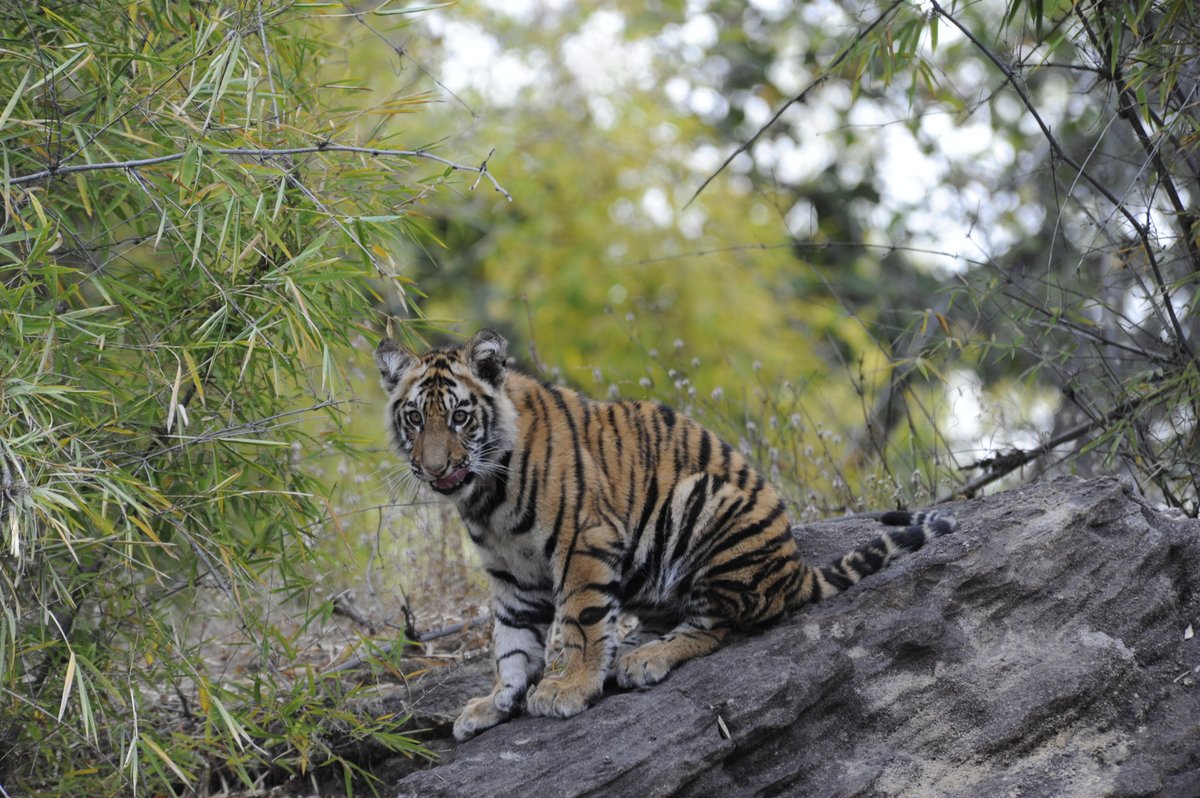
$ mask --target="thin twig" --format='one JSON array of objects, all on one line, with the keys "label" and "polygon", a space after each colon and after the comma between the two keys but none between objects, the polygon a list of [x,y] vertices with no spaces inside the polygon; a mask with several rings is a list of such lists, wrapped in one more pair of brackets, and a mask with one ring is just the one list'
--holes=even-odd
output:
[{"label": "thin twig", "polygon": [[473,119],[477,119],[479,115],[470,105],[441,81],[422,64],[410,55],[405,46],[395,44],[366,20],[364,12],[356,10],[347,2],[342,4],[350,11],[350,16],[362,25],[394,51],[399,58],[408,60],[424,75],[456,101],[470,114]]},{"label": "thin twig", "polygon": [[960,254],[916,246],[897,244],[878,244],[861,241],[798,241],[790,240],[776,243],[755,242],[688,251],[676,254],[651,257],[632,261],[625,261],[613,264],[612,268],[623,268],[650,265],[672,261],[686,261],[699,257],[757,250],[766,251],[785,249],[819,251],[843,248],[853,248],[884,252],[884,257],[893,253],[907,253],[941,257],[954,261],[960,261],[972,266],[984,266],[991,262],[969,258]]},{"label": "thin twig", "polygon": [[847,45],[801,92],[784,103],[750,138],[735,149],[712,174],[707,177],[683,206],[685,210],[715,178],[721,174],[736,157],[749,149],[765,131],[776,123],[785,111],[793,105],[804,101],[811,92],[829,79],[833,72],[855,49],[855,45],[866,37],[907,0],[894,0],[876,19],[856,34],[851,44]]},{"label": "thin twig", "polygon": [[[492,620],[489,614],[475,617],[463,622],[452,624],[418,634],[414,639],[404,641],[408,643],[423,643],[462,632],[482,625]],[[367,663],[373,657],[388,654],[395,647],[394,643],[389,642],[374,646],[371,654],[356,656],[324,671],[324,673],[338,673],[356,669]]]}]

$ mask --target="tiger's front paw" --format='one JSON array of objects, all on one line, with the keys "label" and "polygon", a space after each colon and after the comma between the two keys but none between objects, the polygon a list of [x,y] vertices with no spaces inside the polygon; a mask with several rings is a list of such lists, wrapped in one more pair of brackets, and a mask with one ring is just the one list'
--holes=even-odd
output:
[{"label": "tiger's front paw", "polygon": [[529,694],[527,700],[527,710],[532,715],[565,718],[580,714],[601,691],[599,680],[564,676],[546,676]]},{"label": "tiger's front paw", "polygon": [[620,657],[616,669],[617,682],[623,688],[636,688],[655,684],[662,681],[671,670],[671,661],[660,652],[661,646],[653,642],[632,650]]},{"label": "tiger's front paw", "polygon": [[471,700],[456,720],[453,729],[454,737],[461,743],[478,734],[511,718],[520,711],[524,695],[522,689],[514,686],[497,685],[491,694]]}]

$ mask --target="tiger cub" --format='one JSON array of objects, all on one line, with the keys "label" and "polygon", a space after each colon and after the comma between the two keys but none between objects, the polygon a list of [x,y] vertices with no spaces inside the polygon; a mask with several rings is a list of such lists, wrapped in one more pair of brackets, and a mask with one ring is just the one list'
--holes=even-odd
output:
[{"label": "tiger cub", "polygon": [[[464,345],[415,355],[384,339],[374,355],[388,393],[387,420],[392,445],[408,460],[413,476],[456,504],[490,577],[497,681],[491,694],[470,701],[453,726],[460,741],[513,717],[524,706],[533,715],[565,717],[579,713],[600,695],[610,673],[623,688],[656,684],[681,662],[713,651],[731,631],[750,629],[777,618],[786,610],[833,595],[885,566],[898,552],[913,551],[955,527],[954,518],[938,513],[885,512],[879,520],[905,529],[885,533],[827,567],[811,567],[799,559],[782,498],[739,452],[687,417],[659,404],[633,401],[599,402],[508,368],[506,339],[494,331],[480,330]],[[545,639],[554,620],[560,621],[564,654],[562,671],[543,677]],[[620,611],[635,614],[648,641],[619,650],[615,622]]]}]

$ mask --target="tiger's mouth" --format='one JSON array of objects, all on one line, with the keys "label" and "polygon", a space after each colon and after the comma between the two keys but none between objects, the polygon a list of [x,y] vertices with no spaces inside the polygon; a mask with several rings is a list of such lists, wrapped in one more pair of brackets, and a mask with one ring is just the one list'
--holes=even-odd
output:
[{"label": "tiger's mouth", "polygon": [[463,485],[471,474],[469,468],[465,467],[461,467],[438,479],[431,482],[430,486],[440,493],[447,494],[453,493]]}]

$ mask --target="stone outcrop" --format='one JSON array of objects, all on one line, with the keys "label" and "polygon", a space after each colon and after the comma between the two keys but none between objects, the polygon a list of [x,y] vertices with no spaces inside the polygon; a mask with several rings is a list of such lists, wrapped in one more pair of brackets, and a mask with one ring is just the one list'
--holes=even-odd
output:
[{"label": "stone outcrop", "polygon": [[[454,748],[438,766],[400,779],[389,792],[402,796],[865,796],[1200,796],[1200,635],[1200,523],[1150,508],[1116,478],[1087,481],[1063,479],[954,505],[960,529],[842,595],[680,668],[663,683],[645,691],[611,693],[582,715],[564,720],[521,717]],[[437,676],[437,685],[418,686],[412,706],[418,721],[444,735],[464,697],[487,689],[486,664],[477,662]],[[872,522],[852,519],[808,525],[797,530],[806,559],[822,561],[874,534]]]}]

